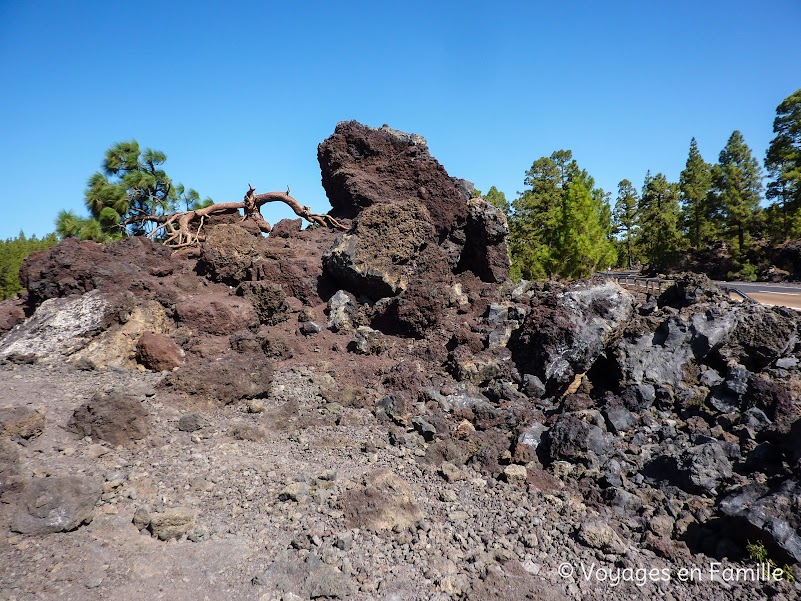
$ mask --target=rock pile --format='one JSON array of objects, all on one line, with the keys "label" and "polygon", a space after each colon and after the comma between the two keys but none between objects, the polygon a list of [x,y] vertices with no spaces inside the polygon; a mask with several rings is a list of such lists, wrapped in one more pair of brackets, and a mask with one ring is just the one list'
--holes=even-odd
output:
[{"label": "rock pile", "polygon": [[[430,488],[447,484],[435,497],[453,508],[439,527],[415,490],[390,463],[365,471],[346,485],[329,472],[284,483],[269,494],[279,508],[320,506],[351,534],[314,533],[296,539],[251,582],[311,597],[375,593],[364,573],[345,561],[355,538],[397,536],[399,548],[415,560],[446,525],[479,519],[474,511],[456,509],[462,495],[483,507],[495,489],[510,491],[500,504],[513,516],[496,516],[498,524],[447,533],[465,550],[481,545],[465,572],[456,568],[457,554],[426,568],[441,593],[480,598],[492,590],[546,595],[533,566],[537,534],[509,503],[551,502],[557,509],[549,539],[570,541],[570,553],[590,553],[610,563],[640,553],[675,565],[697,553],[742,561],[748,543],[758,541],[779,565],[801,565],[801,347],[798,315],[790,310],[733,302],[707,279],[687,273],[658,298],[640,303],[610,281],[509,283],[505,217],[489,203],[473,198],[470,183],[450,177],[418,136],[346,122],[318,147],[322,179],[336,217],[350,226],[342,235],[285,219],[266,238],[231,219],[211,225],[201,247],[174,253],[140,238],[103,245],[71,240],[29,257],[21,276],[28,289],[26,300],[0,303],[0,360],[101,373],[121,368],[165,373],[148,393],[108,390],[90,396],[59,424],[81,440],[98,440],[132,456],[183,441],[203,447],[214,431],[255,449],[284,432],[297,453],[311,452],[307,432],[320,432],[337,449],[335,432],[381,432],[381,446],[372,435],[358,443],[366,462],[389,456],[408,459]],[[7,436],[0,446],[0,493],[19,509],[11,527],[22,533],[71,530],[90,520],[99,493],[76,495],[74,481],[24,478],[16,447],[33,439]],[[135,528],[161,539],[204,540],[203,515],[192,508],[136,503]],[[165,407],[188,406],[166,441],[159,439]],[[211,415],[241,412],[218,431]],[[260,494],[255,486],[242,493],[248,508]],[[67,517],[57,524],[46,513],[59,506]],[[112,498],[118,488],[107,483],[103,498]],[[42,417],[35,436],[51,427]],[[549,520],[547,503],[535,520]],[[512,542],[489,545],[495,535]],[[45,500],[38,510],[31,491]]]}]

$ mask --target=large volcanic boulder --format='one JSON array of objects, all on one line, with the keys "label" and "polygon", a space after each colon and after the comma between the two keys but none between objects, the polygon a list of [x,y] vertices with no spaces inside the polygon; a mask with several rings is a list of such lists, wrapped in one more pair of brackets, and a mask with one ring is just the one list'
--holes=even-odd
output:
[{"label": "large volcanic boulder", "polygon": [[[351,121],[338,124],[334,134],[317,147],[323,185],[333,208],[330,214],[342,218],[355,218],[353,229],[338,240],[326,255],[325,272],[343,287],[356,294],[365,294],[373,299],[396,295],[418,276],[437,283],[447,279],[447,270],[455,274],[470,270],[484,282],[499,282],[508,279],[509,262],[505,239],[508,229],[505,218],[498,210],[482,200],[470,200],[471,185],[463,180],[450,177],[440,163],[430,155],[425,139],[420,136],[396,131],[386,126],[376,129]],[[440,273],[430,271],[428,267],[432,262],[445,264],[446,270]],[[425,251],[431,256],[421,263],[418,256]]]},{"label": "large volcanic boulder", "polygon": [[[426,251],[442,254],[433,244],[434,230],[428,210],[421,202],[410,200],[389,204],[379,204],[365,209],[358,217],[351,232],[341,236],[322,258],[326,271],[356,294],[363,295],[375,300],[396,295],[407,288],[410,280],[419,272],[416,260]],[[432,279],[442,279],[443,273],[428,273]]]},{"label": "large volcanic boulder", "polygon": [[514,332],[509,344],[515,362],[522,373],[538,377],[551,392],[563,389],[573,382],[576,375],[586,372],[620,333],[633,314],[633,299],[627,292],[614,283],[578,282],[563,290],[558,290],[541,298],[535,297],[534,305],[520,328]]},{"label": "large volcanic boulder", "polygon": [[422,136],[395,131],[386,125],[378,129],[368,127],[354,121],[338,123],[333,135],[318,146],[318,158],[322,173],[322,183],[333,208],[332,215],[344,217],[354,217],[364,209],[376,203],[405,201],[416,198],[428,208],[440,240],[463,225],[468,217],[466,200],[457,183],[429,152],[426,141]]},{"label": "large volcanic boulder", "polygon": [[171,250],[146,238],[137,236],[116,242],[103,244],[69,238],[52,248],[34,253],[27,258],[20,271],[20,281],[28,291],[29,308],[33,310],[46,300],[101,289],[106,293],[114,291],[130,291],[137,295],[158,299],[160,292],[158,278],[171,274],[177,267],[171,256]]}]

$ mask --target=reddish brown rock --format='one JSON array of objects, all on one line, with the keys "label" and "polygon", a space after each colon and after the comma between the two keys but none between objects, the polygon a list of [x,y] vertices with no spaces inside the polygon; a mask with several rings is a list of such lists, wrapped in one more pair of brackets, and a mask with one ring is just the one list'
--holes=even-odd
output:
[{"label": "reddish brown rock", "polygon": [[148,332],[144,332],[137,342],[136,353],[137,362],[149,369],[156,371],[169,371],[185,363],[185,353],[171,338],[163,334]]},{"label": "reddish brown rock", "polygon": [[28,304],[31,311],[47,299],[82,293],[101,288],[106,292],[128,290],[138,296],[159,297],[158,278],[174,272],[176,265],[171,259],[171,250],[146,238],[138,236],[111,243],[102,244],[69,238],[49,249],[31,254],[24,262],[20,272],[20,280],[27,289],[29,295]]},{"label": "reddish brown rock", "polygon": [[259,326],[259,319],[253,306],[245,300],[230,294],[218,293],[210,294],[190,297],[177,303],[175,307],[176,316],[179,321],[196,331],[218,336],[227,335],[242,329],[249,329],[256,330]]},{"label": "reddish brown rock", "polygon": [[239,400],[266,397],[271,389],[273,373],[272,366],[261,353],[232,353],[220,359],[206,360],[183,366],[165,376],[160,385],[163,389],[176,391],[224,404],[228,404]]},{"label": "reddish brown rock", "polygon": [[333,135],[318,146],[318,158],[321,168],[323,184],[336,216],[353,217],[366,208],[377,203],[392,203],[416,199],[427,207],[439,238],[443,239],[463,225],[467,218],[466,199],[456,182],[430,153],[425,140],[422,136],[400,132],[385,126],[375,129],[353,121],[338,123]]},{"label": "reddish brown rock", "polygon": [[295,219],[282,219],[274,225],[270,232],[270,237],[278,237],[287,239],[292,238],[297,238],[299,233],[301,232],[303,222],[301,218]]},{"label": "reddish brown rock", "polygon": [[9,299],[4,301],[0,302],[0,337],[10,330],[15,326],[21,323],[25,320],[24,301],[20,299]]},{"label": "reddish brown rock", "polygon": [[78,408],[74,413],[69,423],[70,428],[82,436],[91,436],[110,443],[115,446],[122,445],[145,438],[150,433],[150,418],[138,395],[129,394],[123,390],[114,390],[108,393],[97,392],[88,403]]}]

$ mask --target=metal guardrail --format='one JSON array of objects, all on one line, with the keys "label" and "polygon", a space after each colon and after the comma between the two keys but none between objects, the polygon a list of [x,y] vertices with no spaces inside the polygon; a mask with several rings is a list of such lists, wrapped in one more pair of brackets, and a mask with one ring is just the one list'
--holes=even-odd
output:
[{"label": "metal guardrail", "polygon": [[631,274],[609,273],[600,272],[595,275],[607,279],[611,279],[624,288],[637,292],[645,294],[659,294],[668,288],[675,281],[661,278],[650,278]]},{"label": "metal guardrail", "polygon": [[[608,273],[600,272],[595,275],[607,279],[612,279],[620,286],[636,293],[649,294],[659,294],[671,286],[675,280],[655,277],[650,278],[628,273]],[[735,287],[722,285],[719,287],[728,294],[734,294],[740,297],[746,302],[757,302],[745,293]]]}]

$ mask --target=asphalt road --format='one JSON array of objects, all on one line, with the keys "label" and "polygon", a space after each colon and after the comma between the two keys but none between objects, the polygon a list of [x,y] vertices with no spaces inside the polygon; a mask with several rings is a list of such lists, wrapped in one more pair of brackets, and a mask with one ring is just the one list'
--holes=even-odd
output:
[{"label": "asphalt road", "polygon": [[[789,307],[801,311],[801,284],[748,282],[731,282],[717,281],[716,283],[722,287],[735,288],[761,304]],[[608,276],[622,276],[639,277],[638,272],[624,271],[608,272]],[[742,297],[732,293],[731,297],[735,300],[742,300]]]},{"label": "asphalt road", "polygon": [[784,306],[796,309],[801,310],[801,285],[797,285],[784,283],[778,284],[751,282],[716,282],[722,286],[727,286],[731,288],[736,288],[758,302],[768,305],[773,305]]}]

